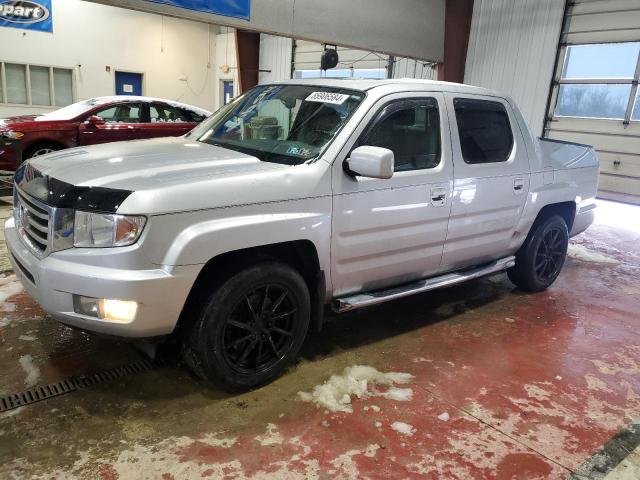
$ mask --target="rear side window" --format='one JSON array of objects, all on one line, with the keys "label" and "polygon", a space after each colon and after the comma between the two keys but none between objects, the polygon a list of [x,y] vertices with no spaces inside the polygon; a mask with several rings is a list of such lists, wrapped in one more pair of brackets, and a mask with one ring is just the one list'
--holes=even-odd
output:
[{"label": "rear side window", "polygon": [[190,122],[194,122],[199,123],[203,121],[206,117],[206,116],[187,109],[179,109],[182,113],[184,116],[188,118]]},{"label": "rear side window", "polygon": [[513,136],[506,110],[503,104],[499,102],[462,98],[454,99],[454,105],[463,159],[467,164],[476,164],[502,162],[508,160],[513,146]]},{"label": "rear side window", "polygon": [[175,107],[164,104],[156,104],[158,103],[150,105],[150,121],[153,123],[165,123],[188,122],[191,120],[183,114],[181,110]]},{"label": "rear side window", "polygon": [[439,164],[441,151],[439,117],[438,108],[435,99],[421,99],[409,101],[405,100],[391,103],[384,107],[374,122],[368,129],[359,144],[381,147],[389,149],[394,152],[394,171],[400,171],[419,170],[433,168]]}]

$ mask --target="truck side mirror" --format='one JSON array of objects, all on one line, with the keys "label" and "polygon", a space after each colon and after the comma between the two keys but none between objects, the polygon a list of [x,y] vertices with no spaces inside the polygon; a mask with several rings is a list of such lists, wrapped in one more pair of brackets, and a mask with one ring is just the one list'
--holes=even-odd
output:
[{"label": "truck side mirror", "polygon": [[105,124],[106,122],[103,118],[97,115],[91,115],[86,119],[84,123],[89,126],[96,127],[94,126]]},{"label": "truck side mirror", "polygon": [[388,179],[392,177],[394,172],[394,154],[391,150],[384,148],[372,146],[360,146],[353,150],[350,156],[346,161],[349,172],[356,175],[371,178]]}]

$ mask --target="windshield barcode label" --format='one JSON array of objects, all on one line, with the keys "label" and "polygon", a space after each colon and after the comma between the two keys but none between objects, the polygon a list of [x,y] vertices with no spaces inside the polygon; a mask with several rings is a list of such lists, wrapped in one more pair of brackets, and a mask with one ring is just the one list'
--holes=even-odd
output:
[{"label": "windshield barcode label", "polygon": [[313,92],[305,99],[306,101],[327,103],[340,105],[344,103],[351,95],[326,92]]}]

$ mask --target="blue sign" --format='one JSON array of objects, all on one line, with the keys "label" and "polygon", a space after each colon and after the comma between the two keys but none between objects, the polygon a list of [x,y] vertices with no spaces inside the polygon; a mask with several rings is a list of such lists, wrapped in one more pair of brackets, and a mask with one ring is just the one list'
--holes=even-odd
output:
[{"label": "blue sign", "polygon": [[0,0],[0,27],[9,27],[48,32],[52,32],[53,28],[51,0]]},{"label": "blue sign", "polygon": [[218,15],[240,18],[248,20],[250,17],[250,4],[251,0],[146,0],[151,2],[167,4],[196,11],[210,13]]}]

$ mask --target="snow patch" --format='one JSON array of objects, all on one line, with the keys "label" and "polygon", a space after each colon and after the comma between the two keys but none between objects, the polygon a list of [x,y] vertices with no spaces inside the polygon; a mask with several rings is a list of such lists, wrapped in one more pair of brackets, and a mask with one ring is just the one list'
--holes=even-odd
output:
[{"label": "snow patch", "polygon": [[411,436],[415,433],[416,429],[411,425],[403,422],[396,421],[391,424],[391,428],[399,433],[403,435],[410,436]]},{"label": "snow patch", "polygon": [[381,395],[386,398],[397,401],[411,401],[413,394],[412,388],[401,388],[391,387],[385,392]]},{"label": "snow patch", "polygon": [[268,423],[265,434],[257,436],[254,439],[259,442],[263,446],[268,446],[275,445],[283,443],[283,439],[276,425],[272,423]]},{"label": "snow patch", "polygon": [[595,251],[591,250],[584,246],[579,244],[569,244],[567,252],[568,256],[574,259],[586,262],[615,264],[619,262],[617,260],[602,253]]},{"label": "snow patch", "polygon": [[19,340],[28,341],[35,341],[36,339],[36,337],[31,335],[21,335],[17,338],[19,338]]},{"label": "snow patch", "polygon": [[17,408],[1,413],[3,414],[0,414],[0,418],[9,418],[17,415],[21,413],[26,407],[22,406]]},{"label": "snow patch", "polygon": [[[311,392],[298,392],[298,396],[304,401],[312,402],[333,412],[353,413],[353,408],[351,404],[352,396],[359,398],[366,398],[380,396],[399,401],[406,401],[412,398],[413,391],[409,388],[395,388],[392,384],[407,384],[414,376],[407,373],[393,372],[383,373],[374,368],[369,366],[355,365],[344,369],[342,375],[333,375],[325,383],[315,386]],[[391,387],[384,392],[381,392],[375,388],[379,385]]]},{"label": "snow patch", "polygon": [[19,361],[20,365],[27,375],[24,381],[25,385],[29,387],[35,386],[38,382],[40,377],[40,369],[34,364],[33,359],[31,355],[25,355],[20,357]]},{"label": "snow patch", "polygon": [[23,287],[22,285],[15,275],[10,275],[6,277],[0,277],[0,304],[4,303],[7,299],[23,291]]},{"label": "snow patch", "polygon": [[7,302],[5,302],[0,304],[0,311],[11,313],[11,312],[15,312],[17,307],[16,306],[15,304]]}]

